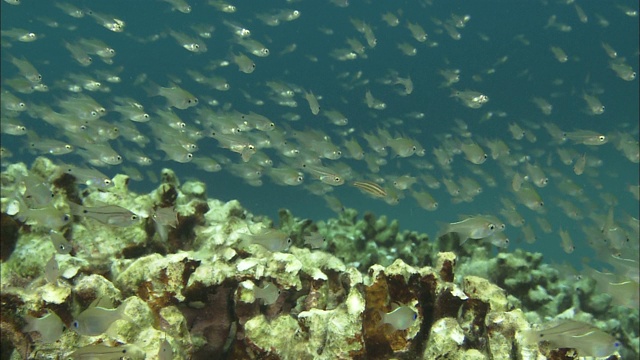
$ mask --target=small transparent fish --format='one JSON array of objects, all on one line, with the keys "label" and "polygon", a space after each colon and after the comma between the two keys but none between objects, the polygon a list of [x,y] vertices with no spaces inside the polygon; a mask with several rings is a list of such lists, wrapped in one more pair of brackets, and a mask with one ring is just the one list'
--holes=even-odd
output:
[{"label": "small transparent fish", "polygon": [[151,217],[153,221],[162,226],[168,226],[176,229],[178,222],[178,214],[175,209],[176,208],[170,207],[166,207],[164,208],[158,208],[154,209],[151,213]]},{"label": "small transparent fish", "polygon": [[51,184],[34,173],[29,173],[29,174],[21,178],[21,182],[24,184],[25,190],[23,194],[23,200],[30,208],[41,208],[46,206],[50,203],[54,196],[53,192],[51,190]]},{"label": "small transparent fish", "polygon": [[397,44],[398,49],[406,56],[416,56],[417,54],[417,50],[414,46],[410,44],[405,42],[402,42]]},{"label": "small transparent fish", "polygon": [[160,96],[164,97],[167,101],[169,106],[174,107],[178,109],[184,110],[197,105],[199,99],[187,91],[172,83],[170,83],[168,87],[161,87],[156,84],[151,82],[149,88],[148,86],[148,91],[151,96]]},{"label": "small transparent fish", "polygon": [[238,44],[242,46],[250,53],[256,56],[261,57],[267,57],[270,52],[268,48],[261,43],[257,41],[250,38],[238,38]]},{"label": "small transparent fish", "polygon": [[1,31],[1,36],[10,38],[15,41],[26,42],[31,42],[37,40],[38,36],[34,33],[24,29],[16,28],[4,30]]},{"label": "small transparent fish", "polygon": [[270,305],[276,302],[281,292],[279,288],[271,282],[263,282],[263,288],[254,285],[254,295],[256,299],[260,299],[264,305]]},{"label": "small transparent fish", "polygon": [[603,42],[601,42],[601,45],[607,54],[611,59],[615,59],[616,58],[618,54],[617,53],[613,48],[612,46],[607,43]]},{"label": "small transparent fish", "polygon": [[71,243],[60,233],[56,231],[52,230],[49,234],[52,244],[56,250],[57,254],[69,254],[73,248]]},{"label": "small transparent fish", "polygon": [[537,212],[544,212],[544,203],[536,190],[530,184],[525,182],[521,186],[520,190],[515,192],[516,197],[518,201],[530,209]]},{"label": "small transparent fish", "polygon": [[381,100],[374,97],[370,90],[366,90],[365,95],[365,102],[369,108],[376,110],[382,110],[386,109],[386,103]]},{"label": "small transparent fish", "polygon": [[440,232],[439,237],[445,234],[452,233],[458,233],[462,245],[467,239],[483,239],[493,234],[497,230],[497,225],[492,221],[486,217],[480,216],[474,216],[458,222],[446,224]]},{"label": "small transparent fish", "polygon": [[58,279],[60,275],[59,266],[54,253],[50,259],[49,259],[45,265],[44,270],[44,276],[46,280],[48,283],[56,285]]},{"label": "small transparent fish", "polygon": [[448,21],[442,24],[442,25],[449,36],[454,40],[459,40],[461,39],[461,35],[454,25],[450,24]]},{"label": "small transparent fish", "polygon": [[304,174],[296,169],[288,167],[274,167],[269,169],[267,173],[272,179],[276,183],[281,185],[285,185],[294,186],[302,184],[304,181]]},{"label": "small transparent fish", "polygon": [[58,315],[54,311],[49,311],[47,314],[40,318],[36,318],[29,315],[25,315],[25,320],[28,324],[21,330],[25,332],[38,332],[40,335],[37,342],[44,343],[52,343],[58,340],[61,336],[65,328],[64,324]]},{"label": "small transparent fish", "polygon": [[507,233],[501,232],[496,232],[485,239],[488,241],[493,245],[501,249],[506,249],[509,245],[509,239],[506,234]]},{"label": "small transparent fish", "polygon": [[85,185],[89,187],[104,188],[108,188],[113,186],[113,182],[109,177],[98,170],[91,168],[83,168],[75,165],[69,164],[62,164],[60,167],[64,172],[73,176],[77,184],[81,184]]},{"label": "small transparent fish", "polygon": [[289,235],[281,230],[275,229],[263,229],[260,233],[256,234],[248,234],[243,236],[243,242],[253,244],[257,244],[262,246],[268,250],[272,252],[279,252],[286,251],[292,243],[292,239]]},{"label": "small transparent fish", "polygon": [[13,56],[9,55],[9,61],[18,68],[19,72],[23,77],[32,83],[40,83],[42,79],[42,75],[40,73],[27,59],[23,58],[19,59]]},{"label": "small transparent fish", "polygon": [[217,172],[221,170],[222,170],[222,165],[216,159],[204,157],[195,157],[192,161],[197,167],[207,172]]},{"label": "small transparent fish", "polygon": [[116,55],[116,51],[101,40],[94,38],[82,38],[78,40],[78,45],[82,47],[85,52],[89,54],[93,54],[97,55],[102,58],[111,58]]},{"label": "small transparent fish", "polygon": [[192,9],[190,5],[184,0],[161,0],[168,3],[172,6],[172,10],[176,10],[184,14],[188,14],[190,13]]},{"label": "small transparent fish", "polygon": [[323,115],[327,117],[332,124],[338,126],[346,126],[348,123],[348,118],[340,112],[336,110],[332,109],[333,110],[329,110],[323,111]]},{"label": "small transparent fish", "polygon": [[96,143],[92,144],[82,145],[86,146],[76,152],[91,164],[95,166],[118,165],[122,163],[122,156],[117,153],[108,143]]},{"label": "small transparent fish", "polygon": [[634,81],[637,75],[631,66],[625,63],[623,58],[618,59],[609,61],[609,66],[616,74],[620,78],[626,81]]},{"label": "small transparent fish", "polygon": [[483,163],[487,160],[487,155],[481,147],[475,142],[471,141],[472,142],[463,142],[461,145],[461,150],[465,155],[466,159],[474,164],[478,165]]},{"label": "small transparent fish", "polygon": [[427,35],[425,31],[421,25],[417,23],[407,22],[407,27],[411,33],[411,34],[416,41],[421,42],[425,42],[427,39]]},{"label": "small transparent fish", "polygon": [[54,5],[59,9],[61,10],[66,14],[72,17],[76,18],[80,18],[84,17],[85,14],[83,10],[77,7],[76,6],[66,2],[58,2],[56,1]]},{"label": "small transparent fish", "polygon": [[551,115],[553,108],[553,106],[545,99],[538,97],[533,97],[531,100],[540,110],[544,115]]},{"label": "small transparent fish", "polygon": [[550,49],[557,61],[561,63],[564,63],[568,61],[568,57],[564,50],[559,47],[553,46]]},{"label": "small transparent fish", "polygon": [[92,18],[100,25],[111,31],[116,32],[123,32],[125,27],[125,22],[119,19],[113,17],[109,15],[101,13],[88,9],[84,13]]},{"label": "small transparent fish", "polygon": [[428,211],[435,211],[438,207],[438,202],[434,199],[432,195],[425,191],[412,191],[411,194],[418,203],[420,207]]},{"label": "small transparent fish", "polygon": [[312,91],[306,92],[305,90],[304,96],[308,103],[310,109],[313,115],[317,115],[320,111],[320,106],[316,97],[313,93]]},{"label": "small transparent fish", "polygon": [[181,144],[177,143],[166,142],[159,139],[157,139],[156,145],[158,149],[164,151],[166,154],[168,159],[181,163],[186,163],[190,162],[193,158],[193,154],[189,151],[184,148]]},{"label": "small transparent fish", "polygon": [[591,115],[599,115],[603,114],[605,110],[605,106],[601,103],[597,97],[583,93],[583,98],[585,101],[587,105],[586,109],[586,113],[590,114]]},{"label": "small transparent fish", "polygon": [[322,248],[326,243],[326,237],[320,233],[318,232],[313,232],[308,235],[304,235],[303,237],[304,241],[304,245],[308,245],[312,249]]},{"label": "small transparent fish", "polygon": [[[27,105],[21,100],[10,92],[5,90],[2,93],[0,97],[0,103],[2,108],[10,111],[21,112],[27,110]],[[4,123],[4,117],[3,120]]]},{"label": "small transparent fish", "polygon": [[161,360],[173,360],[173,348],[168,340],[165,337],[160,343],[159,349],[158,352],[158,359]]},{"label": "small transparent fish", "polygon": [[396,307],[392,312],[386,313],[379,310],[377,311],[380,316],[380,321],[379,325],[383,325],[388,324],[394,331],[401,330],[405,330],[409,328],[414,324],[418,317],[418,314],[410,307],[406,305]]},{"label": "small transparent fish", "polygon": [[71,53],[72,58],[76,60],[80,65],[84,66],[88,66],[92,64],[93,60],[92,58],[84,48],[78,44],[70,43],[65,41],[64,44],[65,48]]},{"label": "small transparent fish", "polygon": [[526,339],[532,343],[536,343],[543,341],[549,342],[554,348],[572,348],[577,350],[579,356],[584,357],[607,357],[613,354],[620,349],[621,344],[615,338],[603,331],[589,324],[567,319],[564,319],[551,326],[547,326],[539,330],[529,330],[524,333]]},{"label": "small transparent fish", "polygon": [[586,164],[586,153],[585,153],[577,159],[574,165],[573,169],[575,174],[578,175],[582,175],[584,172]]},{"label": "small transparent fish", "polygon": [[536,185],[536,186],[541,188],[547,186],[549,180],[540,166],[536,164],[532,164],[528,162],[525,164],[526,174],[525,179],[530,181]]},{"label": "small transparent fish", "polygon": [[364,151],[361,146],[355,138],[351,138],[349,139],[345,139],[344,146],[347,150],[348,156],[356,160],[361,160],[363,159],[365,155]]},{"label": "small transparent fish", "polygon": [[240,53],[236,54],[232,54],[232,59],[233,61],[238,67],[241,72],[248,74],[252,73],[255,70],[256,66],[254,62],[248,57],[244,54],[243,53]]},{"label": "small transparent fish", "polygon": [[405,190],[410,188],[413,184],[417,183],[417,178],[412,176],[407,175],[403,175],[393,179],[392,184],[396,189],[401,190]]},{"label": "small transparent fish", "polygon": [[71,327],[74,331],[81,335],[90,336],[95,336],[100,335],[107,331],[111,324],[117,320],[123,319],[129,321],[133,321],[125,313],[126,303],[122,303],[117,309],[110,309],[99,306],[102,301],[101,299],[96,299],[88,308],[75,317]]},{"label": "small transparent fish", "polygon": [[407,138],[402,137],[398,138],[390,138],[386,140],[386,145],[390,147],[394,152],[398,156],[404,158],[411,156],[415,154],[417,150],[417,144],[415,140]]},{"label": "small transparent fish", "polygon": [[172,30],[169,30],[169,35],[174,38],[179,45],[183,48],[191,52],[196,53],[203,53],[207,52],[207,48],[205,43],[199,39],[188,35],[184,33]]},{"label": "small transparent fish", "polygon": [[43,208],[33,209],[28,208],[21,199],[19,199],[20,205],[20,210],[16,216],[18,220],[26,222],[29,224],[33,224],[47,228],[57,230],[70,223],[72,219],[70,215],[49,205]]},{"label": "small transparent fish", "polygon": [[314,177],[318,179],[324,183],[330,185],[335,186],[344,185],[344,178],[331,169],[322,166],[310,165],[305,164],[304,169],[311,173]]},{"label": "small transparent fish", "polygon": [[508,128],[512,136],[515,140],[521,140],[525,135],[525,131],[516,123],[512,123],[510,124],[509,124]]},{"label": "small transparent fish", "polygon": [[77,216],[89,217],[105,224],[114,226],[125,227],[134,225],[140,222],[140,217],[127,209],[116,205],[110,205],[90,207],[83,206],[69,201],[69,205],[72,213]]},{"label": "small transparent fish", "polygon": [[388,26],[393,27],[397,26],[399,25],[399,21],[398,17],[394,14],[390,12],[389,12],[382,14],[382,20],[386,22]]},{"label": "small transparent fish", "polygon": [[458,99],[462,102],[464,106],[474,109],[477,109],[481,107],[489,101],[489,97],[477,91],[469,90],[460,91],[458,90],[452,89],[451,97],[454,97]]},{"label": "small transparent fish", "polygon": [[127,344],[119,346],[108,346],[101,344],[93,344],[81,347],[77,349],[69,355],[71,359],[76,360],[119,360],[123,358],[139,360],[145,359],[146,355],[142,349],[136,345],[132,344]]}]

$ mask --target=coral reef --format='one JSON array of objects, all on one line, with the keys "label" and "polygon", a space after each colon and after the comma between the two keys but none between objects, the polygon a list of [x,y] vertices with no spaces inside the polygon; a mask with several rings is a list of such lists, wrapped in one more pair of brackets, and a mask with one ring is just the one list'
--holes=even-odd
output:
[{"label": "coral reef", "polygon": [[[128,356],[136,358],[138,348],[149,359],[158,359],[162,351],[171,351],[174,359],[238,358],[243,359],[386,359],[391,358],[422,359],[572,359],[569,349],[550,349],[526,342],[521,333],[531,328],[530,322],[539,322],[568,309],[583,309],[573,316],[596,323],[602,328],[619,334],[637,355],[637,317],[611,316],[616,309],[594,297],[594,285],[585,280],[568,289],[555,269],[544,265],[541,255],[519,251],[492,256],[488,247],[478,246],[471,256],[437,251],[447,245],[418,234],[399,230],[399,223],[367,214],[359,221],[355,211],[347,209],[339,218],[317,223],[298,219],[284,209],[280,214],[280,228],[294,240],[287,252],[271,252],[260,244],[242,243],[246,236],[273,226],[270,220],[249,214],[237,201],[223,202],[206,198],[204,184],[197,182],[180,183],[172,170],[163,170],[161,185],[149,194],[139,196],[127,190],[127,177],[120,175],[113,179],[114,186],[103,189],[87,188],[77,192],[62,184],[55,165],[41,158],[30,171],[21,164],[11,165],[2,175],[3,187],[21,194],[19,177],[29,171],[45,175],[53,191],[55,207],[65,212],[72,192],[84,206],[117,205],[132,211],[143,219],[127,227],[112,226],[90,218],[77,217],[62,230],[73,245],[72,253],[53,255],[60,269],[53,281],[49,281],[47,263],[55,252],[46,227],[35,224],[30,226],[8,214],[11,198],[2,198],[3,231],[13,234],[8,241],[16,244],[2,264],[1,322],[3,358],[55,358],[60,354],[66,357],[77,351],[92,351],[91,344],[128,349]],[[107,299],[115,306],[123,306],[123,313],[99,336],[83,336],[73,330],[74,319],[99,299]],[[67,328],[55,343],[41,343],[37,332],[24,333],[27,315],[39,318],[50,312],[57,314]],[[175,208],[177,223],[165,228],[153,224],[152,213],[161,208]],[[326,249],[312,250],[304,247],[302,237],[310,231],[327,235]],[[277,288],[273,301],[262,301],[255,296],[255,287],[268,282]],[[626,318],[622,321],[601,321],[606,318]]]}]

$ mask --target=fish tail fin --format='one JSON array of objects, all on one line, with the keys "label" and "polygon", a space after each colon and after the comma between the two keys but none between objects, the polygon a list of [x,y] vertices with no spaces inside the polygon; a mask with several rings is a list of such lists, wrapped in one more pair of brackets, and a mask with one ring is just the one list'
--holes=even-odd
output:
[{"label": "fish tail fin", "polygon": [[143,84],[143,88],[149,97],[158,96],[160,93],[160,86],[156,83],[151,80],[148,80],[144,86]]},{"label": "fish tail fin", "polygon": [[450,227],[448,223],[437,221],[438,229],[439,229],[437,233],[435,238],[438,239],[443,236],[451,232],[450,229]]}]

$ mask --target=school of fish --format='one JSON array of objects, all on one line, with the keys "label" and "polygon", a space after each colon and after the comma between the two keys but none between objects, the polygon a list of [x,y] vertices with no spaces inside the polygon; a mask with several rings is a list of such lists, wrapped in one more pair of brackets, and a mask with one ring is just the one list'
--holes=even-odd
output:
[{"label": "school of fish", "polygon": [[[285,198],[310,198],[336,212],[360,202],[374,204],[394,218],[403,218],[408,208],[421,224],[427,218],[432,235],[457,234],[462,247],[485,241],[501,250],[543,242],[550,252],[563,251],[566,257],[588,253],[610,270],[602,272],[585,266],[585,272],[619,304],[637,310],[639,239],[638,201],[640,153],[638,119],[638,4],[628,0],[596,3],[571,0],[535,1],[525,6],[538,16],[504,10],[490,13],[511,26],[493,27],[487,9],[473,5],[448,8],[427,0],[398,4],[341,0],[322,2],[282,1],[253,4],[221,0],[196,1],[172,0],[78,4],[70,1],[2,1],[1,166],[43,155],[52,159],[81,186],[102,189],[112,187],[111,176],[122,172],[138,183],[157,183],[157,168],[172,167],[199,177],[212,188],[245,189],[249,194],[276,193]],[[90,207],[72,203],[69,215],[51,206],[51,186],[37,174],[24,174],[22,194],[1,194],[10,199],[9,216],[48,229],[58,254],[68,253],[71,245],[57,232],[71,221],[71,215],[89,218],[115,227],[137,226],[142,215],[113,204]],[[245,245],[259,244],[270,251],[286,251],[292,243],[288,234],[276,229],[255,229],[242,240]],[[82,324],[82,315],[117,320],[123,311],[93,307],[80,315],[77,332],[91,335],[105,331],[110,322]],[[160,236],[177,222],[175,211],[160,209],[152,215]],[[318,249],[331,240],[326,233],[305,236],[305,244]],[[392,314],[404,314],[412,321],[416,316],[404,307],[382,316],[383,322],[400,328]],[[254,288],[259,299],[275,301],[273,283]],[[56,281],[56,263],[47,267],[48,281]],[[60,330],[56,325],[43,337],[54,338]],[[55,320],[53,313],[39,320],[47,324]]]}]

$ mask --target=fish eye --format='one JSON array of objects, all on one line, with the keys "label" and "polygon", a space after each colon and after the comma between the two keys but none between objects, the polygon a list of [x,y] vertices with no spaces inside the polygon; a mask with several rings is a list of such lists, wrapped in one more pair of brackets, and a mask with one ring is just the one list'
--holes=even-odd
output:
[{"label": "fish eye", "polygon": [[131,220],[138,220],[138,216],[134,214],[134,215],[131,216]]},{"label": "fish eye", "polygon": [[68,222],[70,220],[70,216],[68,214],[64,214],[62,219],[63,219],[64,222]]},{"label": "fish eye", "polygon": [[275,125],[274,123],[270,123],[269,126],[270,127],[272,128],[276,126]]},{"label": "fish eye", "polygon": [[65,147],[65,148],[69,150],[73,149],[72,148],[72,146],[67,144],[63,146]]},{"label": "fish eye", "polygon": [[190,159],[194,156],[190,153],[188,153],[187,156],[188,159]]},{"label": "fish eye", "polygon": [[246,147],[250,150],[254,150],[255,148],[255,146],[251,144],[250,144]]},{"label": "fish eye", "polygon": [[341,181],[341,178],[337,176],[335,178],[334,176],[334,181],[337,183]]},{"label": "fish eye", "polygon": [[91,110],[90,115],[93,117],[97,116],[97,112],[96,111],[92,111]]},{"label": "fish eye", "polygon": [[117,156],[114,158],[118,161],[121,161],[122,159],[122,157],[118,155],[119,156]]},{"label": "fish eye", "polygon": [[292,241],[290,237],[288,239],[287,237],[287,242],[289,245]]},{"label": "fish eye", "polygon": [[488,228],[491,230],[494,230],[495,229],[495,225],[493,224],[489,224]]},{"label": "fish eye", "polygon": [[79,323],[77,320],[73,322],[72,325],[73,327],[77,329],[79,327]]},{"label": "fish eye", "polygon": [[105,185],[109,185],[111,184],[111,180],[109,179],[104,179],[104,181],[103,181]]},{"label": "fish eye", "polygon": [[601,135],[598,137],[599,141],[603,141],[607,138],[603,135]]}]

